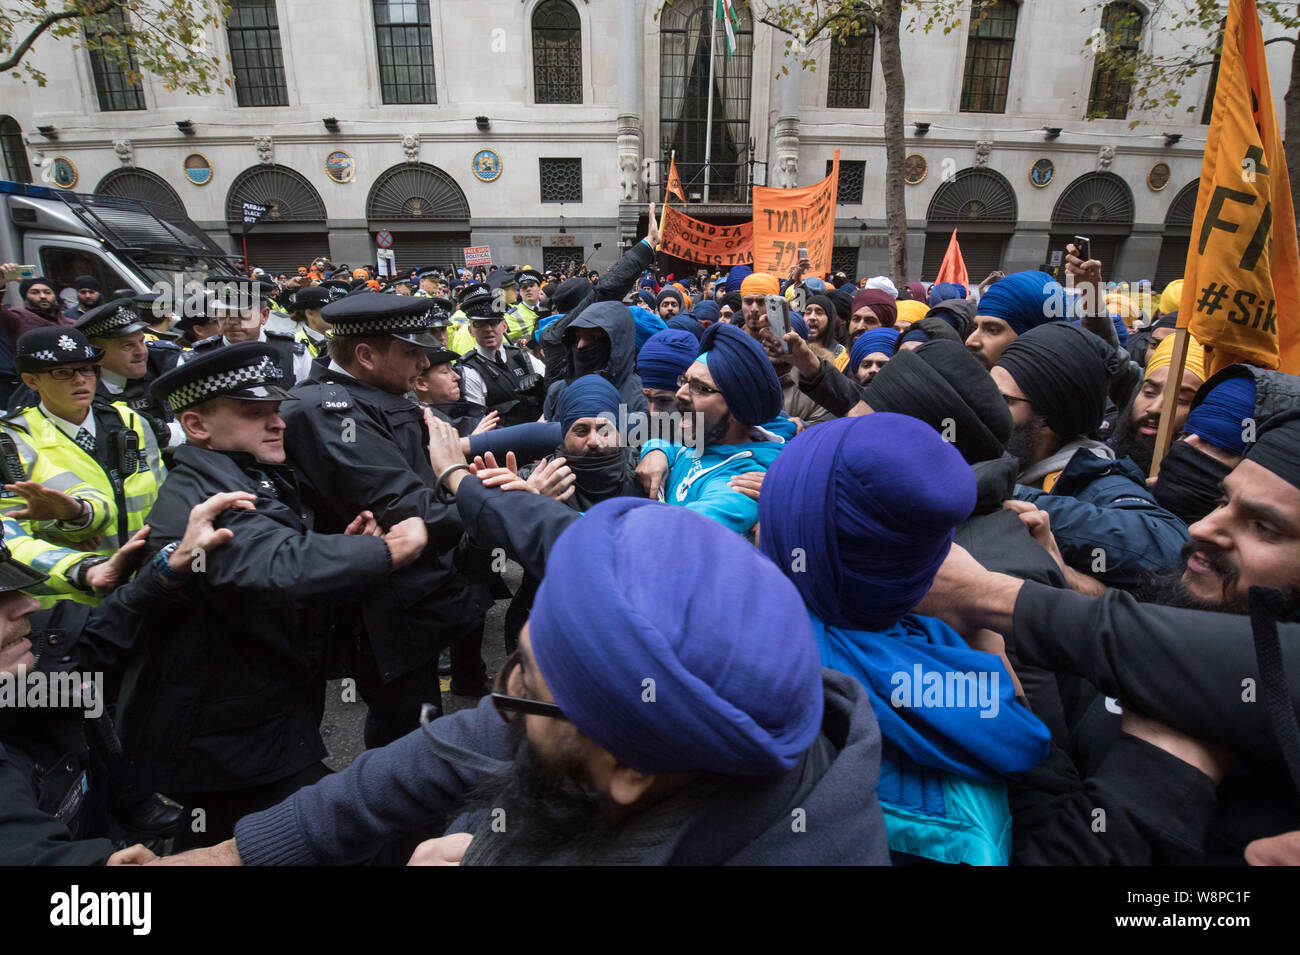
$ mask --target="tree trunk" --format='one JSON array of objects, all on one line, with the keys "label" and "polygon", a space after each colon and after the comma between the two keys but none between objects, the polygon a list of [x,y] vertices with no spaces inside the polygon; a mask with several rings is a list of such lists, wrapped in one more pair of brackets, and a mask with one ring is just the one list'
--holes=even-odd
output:
[{"label": "tree trunk", "polygon": [[890,271],[892,280],[900,289],[907,278],[907,223],[905,203],[905,140],[904,123],[905,81],[901,60],[900,28],[902,0],[886,0],[882,5],[879,34],[883,75],[885,86],[885,112],[884,133],[886,160],[885,210],[889,233]]},{"label": "tree trunk", "polygon": [[1288,168],[1293,202],[1300,201],[1300,42],[1296,42],[1291,63],[1290,83],[1284,98],[1285,112],[1284,152]]}]

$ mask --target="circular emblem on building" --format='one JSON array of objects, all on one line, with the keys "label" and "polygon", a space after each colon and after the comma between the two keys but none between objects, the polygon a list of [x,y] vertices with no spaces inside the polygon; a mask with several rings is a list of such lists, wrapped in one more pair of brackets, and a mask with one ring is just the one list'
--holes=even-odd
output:
[{"label": "circular emblem on building", "polygon": [[490,149],[482,149],[475,154],[472,161],[472,172],[477,179],[484,182],[494,182],[499,178],[502,172],[502,160],[498,153]]},{"label": "circular emblem on building", "polygon": [[349,153],[341,150],[330,152],[325,161],[325,170],[329,178],[336,183],[344,184],[352,181],[355,176],[355,161]]},{"label": "circular emblem on building", "polygon": [[1038,188],[1045,188],[1053,181],[1055,173],[1055,165],[1051,159],[1044,157],[1038,159],[1031,165],[1028,176],[1032,185]]},{"label": "circular emblem on building", "polygon": [[928,161],[921,154],[910,154],[904,160],[904,180],[909,185],[917,185],[924,181],[928,174]]},{"label": "circular emblem on building", "polygon": [[63,189],[72,189],[76,184],[79,177],[74,163],[66,157],[56,156],[52,161],[47,175],[42,177]]},{"label": "circular emblem on building", "polygon": [[204,155],[200,153],[191,153],[183,159],[183,172],[187,180],[196,185],[202,186],[211,182],[213,175],[213,168],[210,160]]},{"label": "circular emblem on building", "polygon": [[1153,191],[1161,191],[1167,186],[1171,178],[1171,171],[1169,165],[1163,162],[1158,162],[1151,167],[1147,175],[1147,185]]}]

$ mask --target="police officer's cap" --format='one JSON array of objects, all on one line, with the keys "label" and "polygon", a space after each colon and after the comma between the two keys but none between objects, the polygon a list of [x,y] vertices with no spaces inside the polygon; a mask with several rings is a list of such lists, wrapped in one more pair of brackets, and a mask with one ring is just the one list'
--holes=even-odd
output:
[{"label": "police officer's cap", "polygon": [[456,352],[441,346],[434,347],[425,347],[425,353],[432,367],[456,361],[459,357]]},{"label": "police officer's cap", "polygon": [[322,317],[332,325],[334,337],[373,335],[390,335],[401,340],[427,347],[437,347],[440,343],[428,333],[433,324],[433,309],[429,299],[410,296],[395,296],[367,290],[354,293],[340,301],[332,303],[322,310]]},{"label": "police officer's cap", "polygon": [[32,587],[45,581],[47,576],[16,560],[3,541],[3,528],[0,528],[0,594]]},{"label": "police officer's cap", "polygon": [[298,289],[291,299],[291,308],[295,310],[316,309],[322,309],[333,300],[330,290],[317,286]]},{"label": "police officer's cap", "polygon": [[516,273],[516,279],[520,285],[531,282],[540,285],[543,280],[543,276],[536,270],[526,266],[525,268]]},{"label": "police officer's cap", "polygon": [[498,269],[487,276],[487,287],[492,290],[515,287],[516,283],[516,278],[514,274],[503,269]]},{"label": "police officer's cap", "polygon": [[430,327],[435,328],[448,327],[451,323],[451,314],[455,309],[455,305],[448,299],[440,297],[431,297],[423,299],[430,306]]},{"label": "police officer's cap", "polygon": [[245,313],[265,306],[269,300],[261,283],[250,279],[230,276],[232,277],[210,277],[204,284],[209,299],[208,308],[210,314],[217,315],[233,312]]},{"label": "police officer's cap", "polygon": [[28,330],[17,339],[16,366],[19,372],[42,372],[63,365],[97,363],[102,359],[104,352],[91,346],[83,333],[75,327],[50,326]]},{"label": "police officer's cap", "polygon": [[114,339],[128,336],[147,329],[149,325],[139,316],[134,298],[119,298],[90,310],[76,322],[74,327],[81,331],[87,339]]},{"label": "police officer's cap", "polygon": [[283,378],[276,350],[270,345],[258,342],[243,342],[198,354],[155,380],[149,390],[156,401],[165,401],[176,414],[212,398],[227,397],[250,401],[281,401],[290,395],[280,384]]},{"label": "police officer's cap", "polygon": [[418,279],[431,278],[437,280],[441,280],[441,274],[440,270],[434,267],[425,267],[416,271],[414,276]]},{"label": "police officer's cap", "polygon": [[488,289],[480,285],[461,300],[461,309],[470,319],[497,318],[501,317],[493,308],[495,297]]}]

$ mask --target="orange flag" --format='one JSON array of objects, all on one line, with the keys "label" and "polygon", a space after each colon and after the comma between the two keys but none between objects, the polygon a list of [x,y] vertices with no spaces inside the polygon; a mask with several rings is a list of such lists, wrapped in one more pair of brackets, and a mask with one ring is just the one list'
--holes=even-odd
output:
[{"label": "orange flag", "polygon": [[947,248],[935,279],[935,283],[944,282],[950,282],[960,285],[966,289],[969,285],[969,277],[958,242],[956,229],[954,229]]},{"label": "orange flag", "polygon": [[1205,346],[1211,373],[1237,361],[1300,375],[1300,260],[1288,173],[1269,78],[1256,0],[1231,0],[1226,20],[1220,70],[1205,151],[1178,322]]},{"label": "orange flag", "polygon": [[675,195],[679,197],[684,205],[686,200],[682,183],[675,165],[675,157],[670,159],[670,170],[667,183],[665,202],[668,195]]}]

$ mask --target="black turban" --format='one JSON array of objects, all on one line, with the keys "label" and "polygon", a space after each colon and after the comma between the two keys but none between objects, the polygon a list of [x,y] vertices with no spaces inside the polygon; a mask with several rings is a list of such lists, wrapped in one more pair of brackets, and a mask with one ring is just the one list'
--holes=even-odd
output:
[{"label": "black turban", "polygon": [[985,368],[959,343],[946,340],[927,342],[916,349],[899,351],[876,375],[863,394],[863,399],[875,412],[893,412],[919,419],[951,439],[958,451],[971,464],[999,458],[1012,431],[1012,420],[1005,401]]},{"label": "black turban", "polygon": [[1256,441],[1247,451],[1246,458],[1273,473],[1300,490],[1300,412],[1292,412],[1276,418],[1261,428]]},{"label": "black turban", "polygon": [[1105,412],[1110,379],[1120,365],[1116,351],[1095,334],[1063,322],[1050,322],[1027,330],[1007,346],[996,364],[1006,370],[1031,403],[1035,413],[1045,418],[1047,426],[1067,441],[1090,433],[1101,425]]}]

